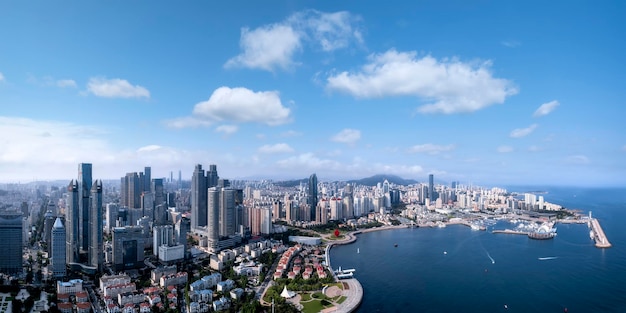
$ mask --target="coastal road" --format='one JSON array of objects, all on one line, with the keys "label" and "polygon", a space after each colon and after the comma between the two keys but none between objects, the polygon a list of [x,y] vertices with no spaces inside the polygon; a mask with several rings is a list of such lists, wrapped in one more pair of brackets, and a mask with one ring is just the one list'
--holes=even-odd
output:
[{"label": "coastal road", "polygon": [[340,313],[349,313],[354,311],[360,304],[362,300],[363,296],[363,289],[361,285],[357,279],[347,279],[339,281],[347,284],[347,288],[342,291],[342,295],[347,297],[345,301],[337,306],[335,312]]}]

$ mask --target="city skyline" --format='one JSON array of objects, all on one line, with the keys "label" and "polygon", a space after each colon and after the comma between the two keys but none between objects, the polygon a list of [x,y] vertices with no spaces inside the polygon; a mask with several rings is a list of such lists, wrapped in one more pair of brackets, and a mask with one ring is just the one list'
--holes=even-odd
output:
[{"label": "city skyline", "polygon": [[382,173],[425,182],[432,173],[438,182],[470,182],[481,185],[550,185],[623,186],[626,182],[626,130],[621,122],[622,102],[626,94],[621,85],[626,79],[625,45],[626,27],[619,13],[626,9],[623,2],[475,3],[454,2],[420,3],[391,2],[383,10],[374,4],[274,2],[270,4],[242,1],[235,3],[200,3],[173,7],[167,2],[107,3],[77,3],[68,8],[56,3],[0,3],[0,103],[0,140],[4,147],[0,152],[0,182],[28,182],[34,180],[74,180],[77,163],[93,163],[93,178],[114,180],[145,167],[152,167],[152,177],[168,177],[180,170],[184,180],[191,180],[195,164],[218,164],[221,177],[229,179],[303,179],[315,173],[320,181],[356,179]]}]

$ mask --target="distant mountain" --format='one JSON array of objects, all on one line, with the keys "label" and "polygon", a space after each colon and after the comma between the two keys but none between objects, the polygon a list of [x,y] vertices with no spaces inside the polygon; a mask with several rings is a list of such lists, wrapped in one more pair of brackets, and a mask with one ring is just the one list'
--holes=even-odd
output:
[{"label": "distant mountain", "polygon": [[301,183],[308,184],[308,178],[302,178],[304,179],[294,180],[280,181],[274,182],[274,186],[275,185],[282,187],[287,187],[287,188],[291,187],[295,187],[300,185]]},{"label": "distant mountain", "polygon": [[400,177],[395,175],[383,174],[378,174],[373,176],[356,180],[347,181],[349,183],[357,185],[376,186],[378,182],[382,183],[386,179],[390,183],[398,185],[409,185],[418,183],[418,181],[411,179],[404,179]]}]

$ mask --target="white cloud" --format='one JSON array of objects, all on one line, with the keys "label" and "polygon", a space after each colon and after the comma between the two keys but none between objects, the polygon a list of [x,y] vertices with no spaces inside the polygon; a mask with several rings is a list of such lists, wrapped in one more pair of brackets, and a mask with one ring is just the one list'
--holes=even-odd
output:
[{"label": "white cloud", "polygon": [[497,147],[497,151],[500,153],[509,153],[514,151],[513,147],[504,145]]},{"label": "white cloud", "polygon": [[101,77],[95,77],[90,79],[87,85],[87,91],[99,97],[114,98],[150,98],[150,92],[145,87],[137,85],[133,85],[126,80],[117,78],[113,79],[108,79]]},{"label": "white cloud", "polygon": [[584,155],[571,155],[573,156],[569,156],[565,159],[566,163],[573,164],[586,164],[590,163],[590,161],[588,157]]},{"label": "white cloud", "polygon": [[625,144],[622,148],[622,151],[626,151],[626,146]]},{"label": "white cloud", "polygon": [[301,30],[307,37],[315,42],[324,51],[331,51],[348,47],[354,41],[360,44],[363,42],[362,33],[359,26],[360,18],[346,11],[342,11],[333,13],[326,13],[315,10],[306,10],[292,15],[287,21],[297,29]]},{"label": "white cloud", "polygon": [[352,129],[343,129],[343,130],[331,137],[331,141],[342,143],[351,144],[353,144],[361,138],[361,134],[360,130]]},{"label": "white cloud", "polygon": [[411,153],[424,153],[432,155],[434,155],[438,154],[442,152],[452,151],[455,147],[454,145],[437,145],[429,143],[425,144],[417,145],[410,147],[408,151]]},{"label": "white cloud", "polygon": [[302,134],[303,133],[299,132],[293,130],[289,130],[280,134],[281,137],[292,137],[301,136]]},{"label": "white cloud", "polygon": [[290,153],[294,152],[294,149],[287,144],[285,143],[276,143],[278,144],[270,145],[264,145],[260,147],[259,146],[258,152],[261,153],[269,154],[284,153]]},{"label": "white cloud", "polygon": [[167,127],[174,128],[187,128],[208,127],[214,124],[210,121],[194,117],[181,117],[164,121],[164,123]]},{"label": "white cloud", "polygon": [[158,150],[162,148],[161,146],[157,145],[147,145],[149,146],[139,147],[141,148],[137,149],[137,152],[149,152]]},{"label": "white cloud", "polygon": [[216,127],[215,131],[218,132],[225,133],[223,134],[229,135],[234,133],[238,131],[238,126],[236,125],[221,125],[217,127]]},{"label": "white cloud", "polygon": [[348,93],[359,98],[372,98],[390,96],[415,96],[427,101],[435,101],[418,107],[418,113],[439,113],[450,114],[476,111],[495,104],[502,104],[507,97],[516,94],[517,90],[509,80],[493,77],[490,68],[490,62],[476,63],[464,63],[456,59],[444,59],[438,60],[430,56],[418,57],[416,52],[398,52],[393,49],[381,54],[374,54],[369,56],[369,63],[363,66],[360,72],[350,73],[345,71],[327,78],[327,88]]},{"label": "white cloud", "polygon": [[74,80],[70,79],[62,79],[56,81],[56,86],[59,87],[64,88],[69,87],[76,88],[77,86],[76,82]]},{"label": "white cloud", "polygon": [[505,40],[507,41],[502,41],[501,44],[506,47],[511,48],[515,48],[521,46],[521,42],[514,40]]},{"label": "white cloud", "polygon": [[277,161],[276,164],[279,168],[286,169],[291,169],[300,171],[306,170],[310,171],[321,170],[329,171],[341,169],[342,167],[340,163],[334,160],[327,159],[323,159],[319,158],[312,153],[304,153],[299,155],[290,157],[289,158]]},{"label": "white cloud", "polygon": [[237,56],[228,60],[225,65],[225,68],[244,67],[255,69],[261,69],[269,71],[273,71],[277,68],[285,70],[289,69],[294,63],[292,59],[295,52],[301,48],[301,35],[289,25],[272,24],[252,30],[246,28],[242,28],[241,33],[240,46],[243,52]]},{"label": "white cloud", "polygon": [[241,28],[240,47],[242,52],[225,63],[224,68],[242,67],[265,70],[273,72],[277,69],[289,70],[299,63],[294,61],[294,54],[302,49],[305,42],[311,42],[320,46],[322,51],[331,51],[347,47],[353,41],[362,43],[362,35],[356,24],[359,19],[347,12],[326,13],[314,10],[307,10],[295,13],[282,22],[262,26],[251,30],[247,27]]},{"label": "white cloud", "polygon": [[538,146],[534,145],[530,146],[528,149],[528,151],[533,152],[537,152],[542,150],[542,148]]},{"label": "white cloud", "polygon": [[543,104],[534,112],[533,117],[539,117],[547,115],[556,109],[557,106],[559,106],[559,102],[555,100],[551,101]]},{"label": "white cloud", "polygon": [[240,87],[236,88],[220,87],[213,92],[209,100],[196,104],[193,110],[193,114],[197,117],[212,121],[249,122],[255,122],[265,124],[272,126],[288,123],[291,119],[290,114],[290,109],[283,106],[279,97],[279,93],[275,91],[263,91],[255,92],[246,88]]},{"label": "white cloud", "polygon": [[1,71],[0,73],[0,82],[1,82],[5,81],[5,77]]},{"label": "white cloud", "polygon": [[510,134],[510,137],[515,138],[519,138],[524,137],[528,135],[534,131],[538,126],[537,124],[533,124],[528,127],[524,128],[520,128],[512,130]]}]

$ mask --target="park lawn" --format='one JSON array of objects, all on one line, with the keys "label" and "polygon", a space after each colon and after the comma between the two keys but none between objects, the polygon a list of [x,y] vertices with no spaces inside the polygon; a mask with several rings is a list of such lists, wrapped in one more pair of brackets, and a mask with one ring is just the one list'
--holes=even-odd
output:
[{"label": "park lawn", "polygon": [[329,303],[328,305],[324,306],[322,303],[323,300],[316,300],[312,301],[303,303],[301,302],[302,307],[303,305],[302,312],[307,313],[314,313],[321,312],[322,310],[333,306],[333,305]]},{"label": "park lawn", "polygon": [[338,300],[337,299],[336,303],[340,304],[344,302],[347,298],[346,296],[340,296]]},{"label": "park lawn", "polygon": [[307,301],[311,300],[311,295],[308,293],[302,293],[301,296],[301,301]]}]

